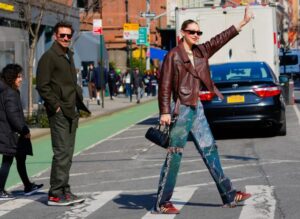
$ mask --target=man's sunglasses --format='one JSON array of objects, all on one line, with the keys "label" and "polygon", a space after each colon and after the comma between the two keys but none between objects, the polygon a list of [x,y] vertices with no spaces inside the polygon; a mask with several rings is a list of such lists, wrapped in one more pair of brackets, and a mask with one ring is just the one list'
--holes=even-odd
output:
[{"label": "man's sunglasses", "polygon": [[198,34],[196,35],[200,36],[204,33],[201,31],[187,30],[183,30],[186,32],[190,35]]},{"label": "man's sunglasses", "polygon": [[65,38],[66,35],[68,39],[71,39],[72,38],[72,34],[66,34],[63,33],[59,34],[60,39],[61,38]]}]

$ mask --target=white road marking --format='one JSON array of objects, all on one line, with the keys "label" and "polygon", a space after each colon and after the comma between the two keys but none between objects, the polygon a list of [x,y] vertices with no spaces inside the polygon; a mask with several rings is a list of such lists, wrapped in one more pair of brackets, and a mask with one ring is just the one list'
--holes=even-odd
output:
[{"label": "white road marking", "polygon": [[142,152],[149,150],[145,148],[140,148],[142,149],[125,150],[121,150],[107,151],[98,152],[84,153],[80,154],[80,156],[92,155],[103,154],[109,154],[118,153],[122,153],[132,151],[144,151]]},{"label": "white road marking", "polygon": [[96,146],[101,143],[106,141],[126,131],[127,130],[128,130],[133,127],[137,124],[142,122],[143,121],[153,117],[153,116],[157,114],[156,112],[155,114],[154,114],[142,119],[136,123],[133,124],[113,134],[97,142],[74,154],[74,156],[76,156],[81,153],[90,149]]},{"label": "white road marking", "polygon": [[107,191],[109,192],[93,193],[91,197],[92,198],[87,198],[83,204],[80,204],[73,207],[62,215],[56,218],[61,219],[66,218],[70,219],[74,219],[85,218],[96,211],[122,192],[123,191]]},{"label": "white road marking", "polygon": [[[135,190],[137,189],[129,190],[123,190],[123,193],[153,193],[157,192],[157,188],[153,188],[151,189],[147,189]],[[253,176],[240,178],[231,179],[232,183],[233,182],[247,181],[247,180],[260,178],[263,176],[259,175],[255,175],[257,176]],[[215,182],[213,181],[211,181],[206,183],[196,184],[188,185],[188,187],[196,187],[196,188],[208,186],[215,185]],[[87,184],[79,186],[71,186],[74,188],[83,188],[85,187],[99,185],[99,183],[90,183],[92,184]],[[181,188],[179,186],[175,188]],[[185,185],[184,187],[186,187]]]},{"label": "white road marking", "polygon": [[[231,179],[231,182],[235,182],[246,181],[250,179],[255,179],[263,177],[260,175],[255,175],[257,176],[252,176],[239,178]],[[197,184],[190,185],[188,186],[195,187],[202,187],[211,185],[215,185],[215,182],[214,181],[210,181],[212,182]]]},{"label": "white road marking", "polygon": [[11,200],[4,202],[6,203],[0,204],[0,217],[5,215],[16,209],[23,207],[26,205],[31,203],[41,198],[41,195],[34,195],[36,196],[32,196],[29,200],[29,198],[18,198]]},{"label": "white road marking", "polygon": [[132,128],[128,130],[125,131],[131,131],[142,130],[146,130],[150,127],[144,127],[142,128]]},{"label": "white road marking", "polygon": [[[194,193],[194,192],[199,188],[195,187],[183,186],[185,187],[177,187],[175,190],[171,200],[177,209],[182,209],[184,205],[188,202]],[[171,219],[176,217],[176,215],[166,215],[156,214],[152,214],[149,212],[141,219],[153,219],[151,218],[160,219]]]},{"label": "white road marking", "polygon": [[134,139],[141,138],[145,138],[145,136],[143,135],[141,136],[137,136],[127,137],[113,138],[107,139],[107,141],[116,141],[121,140]]},{"label": "white road marking", "polygon": [[297,106],[297,104],[294,104],[293,107],[295,111],[296,115],[298,119],[298,123],[300,126],[300,112]]},{"label": "white road marking", "polygon": [[[262,165],[277,164],[289,162],[291,161],[281,160],[274,160],[274,161],[257,163],[244,164],[236,165],[229,166],[223,167],[223,170],[230,169],[240,168],[245,167]],[[122,179],[115,180],[111,180],[103,181],[99,182],[99,184],[113,183],[127,182],[141,180],[154,179],[159,177],[159,175],[151,175],[153,176],[148,176],[132,178]],[[187,171],[179,173],[178,175],[186,175],[204,172],[208,172],[208,170],[206,169],[203,169],[199,170]],[[300,161],[292,161],[295,162],[300,162]]]},{"label": "white road marking", "polygon": [[[262,165],[276,164],[287,163],[299,163],[300,161],[298,160],[269,160],[256,164],[258,163],[241,164],[237,165],[223,166],[223,170],[238,168],[253,166]],[[151,176],[140,177],[134,178],[122,179],[116,180],[102,181],[97,184],[100,184],[111,183],[126,182],[133,181],[150,179],[157,178],[160,176],[158,175],[153,175]],[[102,170],[94,172],[74,173],[70,174],[71,177],[76,176],[92,174],[105,172],[109,172],[124,171],[127,169],[113,169],[109,170]],[[204,169],[196,170],[181,172],[180,171],[179,175],[185,175],[199,173],[208,172],[207,168]],[[158,164],[155,164],[143,166],[134,169],[130,168],[130,170],[145,168],[147,168],[157,166],[162,166],[162,163]],[[49,175],[48,177],[36,177],[33,179],[38,180],[42,180],[49,179]],[[186,163],[191,162],[198,161],[200,160],[188,160],[186,161],[182,161],[182,163]]]},{"label": "white road marking", "polygon": [[[275,208],[276,202],[273,193],[274,188],[269,186],[260,185],[256,186],[252,185],[253,186],[246,186],[246,191],[252,194],[251,198],[245,201],[239,219],[273,219],[275,214]],[[98,210],[113,199],[120,194],[131,193],[129,194],[138,193],[156,192],[156,188],[151,189],[133,190],[98,192],[91,192],[81,193],[79,195],[88,196],[83,204],[79,204],[72,207],[61,215],[56,218],[60,219],[65,219],[63,218],[73,219],[86,218],[90,215]],[[210,186],[215,184],[214,180],[207,183],[176,187],[171,201],[172,201],[179,210],[183,208],[197,190],[201,187]],[[33,199],[24,199],[20,198],[0,204],[0,217],[35,201],[43,196],[47,196],[46,192],[45,194],[34,196]],[[172,219],[176,217],[176,215],[166,215],[152,214],[148,212],[141,218],[146,219],[156,218],[159,219]],[[252,176],[250,177],[238,178],[232,179],[232,182],[242,181],[246,181],[250,179],[262,177],[260,176]]]},{"label": "white road marking", "polygon": [[269,186],[259,185],[257,186],[246,186],[246,190],[247,192],[252,194],[252,197],[245,201],[244,205],[243,207],[239,218],[242,219],[273,219],[275,215],[275,209],[276,201],[273,195],[273,192],[274,188]]}]

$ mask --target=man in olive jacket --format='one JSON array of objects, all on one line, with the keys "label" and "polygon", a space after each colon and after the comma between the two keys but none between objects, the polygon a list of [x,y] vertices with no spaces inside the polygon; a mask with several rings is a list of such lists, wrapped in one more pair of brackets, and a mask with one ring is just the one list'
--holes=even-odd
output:
[{"label": "man in olive jacket", "polygon": [[53,152],[53,156],[50,180],[50,186],[48,201],[48,205],[62,206],[71,205],[75,203],[79,203],[85,200],[71,193],[69,182],[69,172],[71,167],[75,141],[76,131],[78,126],[79,114],[78,109],[90,112],[83,103],[82,89],[77,84],[76,72],[73,57],[73,52],[68,48],[72,38],[73,30],[70,24],[63,22],[59,22],[54,28],[54,37],[55,41],[50,49],[44,53],[39,61],[37,69],[37,90],[44,101],[50,125]]}]

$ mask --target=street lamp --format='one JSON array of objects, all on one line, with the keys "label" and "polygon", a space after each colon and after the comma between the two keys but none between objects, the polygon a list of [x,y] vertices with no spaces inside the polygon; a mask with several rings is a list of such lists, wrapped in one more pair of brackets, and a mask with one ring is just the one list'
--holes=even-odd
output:
[{"label": "street lamp", "polygon": [[[149,41],[147,46],[146,59],[146,70],[150,70],[150,17],[148,17],[146,18],[147,26],[147,34]],[[146,13],[149,14],[150,14],[150,0],[146,0]]]}]

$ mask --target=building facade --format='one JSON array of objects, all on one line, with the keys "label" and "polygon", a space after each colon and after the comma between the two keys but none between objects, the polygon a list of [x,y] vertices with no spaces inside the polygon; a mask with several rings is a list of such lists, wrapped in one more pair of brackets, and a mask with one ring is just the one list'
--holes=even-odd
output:
[{"label": "building facade", "polygon": [[[147,0],[96,0],[87,0],[81,3],[81,7],[83,7],[80,11],[81,24],[80,28],[82,31],[87,30],[92,30],[93,19],[102,19],[104,37],[106,49],[108,50],[109,60],[116,63],[117,67],[122,69],[124,71],[128,65],[128,42],[123,37],[123,27],[125,23],[137,23],[141,27],[145,27],[147,23],[145,18],[141,16],[141,13],[146,12],[147,8]],[[148,0],[150,3],[150,12],[155,14],[157,17],[150,21],[150,45],[156,47],[161,47],[161,40],[158,28],[166,26],[166,14],[164,14],[166,10],[166,0]],[[133,49],[137,49],[135,41],[133,41]]]},{"label": "building facade", "polygon": [[[20,0],[16,1],[6,0],[0,0],[0,70],[6,65],[10,63],[17,63],[23,66],[25,76],[21,90],[21,97],[24,108],[27,109],[28,95],[28,73],[27,71],[28,63],[29,45],[32,39],[24,24],[29,24],[36,25],[37,16],[41,10],[41,1],[35,0],[30,1],[32,7],[30,15],[28,12],[29,8],[28,4],[29,0]],[[75,30],[79,31],[79,13],[78,9],[72,7],[72,1],[68,0],[61,0],[49,1],[46,1],[46,7],[39,34],[39,41],[36,50],[36,58],[33,65],[37,64],[37,61],[46,48],[46,41],[51,39],[52,33],[52,27],[56,24],[58,20],[67,20],[73,24]],[[47,36],[47,32],[51,34]]]}]

